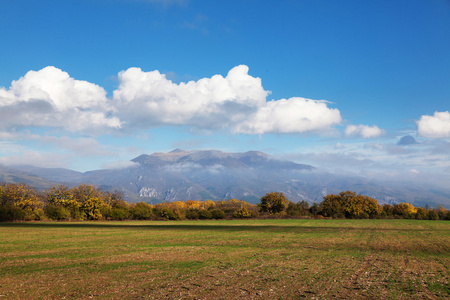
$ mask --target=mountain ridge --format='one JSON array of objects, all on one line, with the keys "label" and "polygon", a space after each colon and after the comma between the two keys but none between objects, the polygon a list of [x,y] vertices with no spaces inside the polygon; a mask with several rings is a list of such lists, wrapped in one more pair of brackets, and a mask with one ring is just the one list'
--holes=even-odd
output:
[{"label": "mountain ridge", "polygon": [[[268,154],[257,151],[249,151],[241,153],[233,153],[216,150],[191,150],[176,149],[170,152],[156,152],[152,154],[143,154],[131,159],[134,165],[119,169],[103,169],[88,171],[83,173],[66,169],[42,168],[27,166],[0,168],[0,178],[8,178],[8,182],[16,181],[38,185],[41,189],[48,188],[53,184],[62,183],[72,186],[83,183],[96,185],[107,190],[121,190],[128,201],[146,201],[154,203],[166,201],[211,199],[213,200],[235,198],[257,203],[266,192],[281,191],[292,201],[320,202],[326,194],[335,193],[345,190],[351,190],[377,199],[382,203],[408,202],[419,206],[443,204],[449,208],[450,190],[378,182],[367,178],[328,173],[309,165],[296,163],[291,161],[274,159]],[[18,176],[14,179],[14,171]]]}]

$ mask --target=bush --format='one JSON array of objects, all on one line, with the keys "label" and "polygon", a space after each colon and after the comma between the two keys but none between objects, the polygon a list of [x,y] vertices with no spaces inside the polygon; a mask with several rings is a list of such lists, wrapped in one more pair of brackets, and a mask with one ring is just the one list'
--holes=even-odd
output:
[{"label": "bush", "polygon": [[211,213],[212,218],[215,219],[223,219],[225,218],[225,214],[224,211],[223,211],[219,209],[214,209],[210,211]]},{"label": "bush", "polygon": [[207,210],[202,209],[198,211],[198,218],[201,219],[210,219],[212,218],[212,214],[211,212]]},{"label": "bush", "polygon": [[243,208],[237,210],[233,213],[233,217],[238,218],[250,218],[252,215],[250,211],[244,206],[245,207],[241,207]]},{"label": "bush", "polygon": [[133,217],[133,219],[143,220],[147,220],[151,218],[153,214],[152,211],[153,211],[152,206],[146,203],[142,202],[141,202],[139,203],[138,203],[132,208],[131,213]]},{"label": "bush", "polygon": [[65,209],[64,207],[50,204],[46,206],[44,210],[45,214],[49,219],[56,220],[66,220],[70,218],[70,212]]},{"label": "bush", "polygon": [[199,218],[198,210],[194,209],[187,209],[185,214],[186,218],[191,220],[195,220]]},{"label": "bush", "polygon": [[74,220],[84,220],[86,215],[85,214],[82,210],[81,212],[79,205],[71,205],[67,207],[67,209],[70,213],[70,218]]},{"label": "bush", "polygon": [[113,208],[111,211],[111,218],[114,220],[124,220],[129,218],[130,214],[129,210],[128,209],[120,208]]},{"label": "bush", "polygon": [[430,210],[428,213],[428,219],[431,220],[439,220],[439,216],[437,212],[434,210]]},{"label": "bush", "polygon": [[24,211],[18,207],[13,205],[2,205],[4,206],[0,206],[0,221],[13,221],[24,220],[25,216],[25,211]]},{"label": "bush", "polygon": [[167,207],[164,207],[157,209],[157,216],[163,219],[170,220],[177,220],[177,218],[173,211],[169,208]]}]

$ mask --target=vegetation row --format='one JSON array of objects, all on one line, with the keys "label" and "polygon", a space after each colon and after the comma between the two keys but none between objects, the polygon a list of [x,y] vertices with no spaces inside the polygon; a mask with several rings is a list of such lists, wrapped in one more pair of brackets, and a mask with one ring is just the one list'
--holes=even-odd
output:
[{"label": "vegetation row", "polygon": [[396,218],[442,220],[450,220],[450,211],[439,205],[435,209],[415,207],[408,203],[378,205],[378,200],[349,191],[327,195],[320,204],[314,203],[310,206],[308,202],[304,201],[293,203],[286,198],[283,193],[276,192],[267,194],[260,199],[260,203],[256,205],[242,200],[235,199],[215,201],[210,200],[202,201],[193,200],[168,202],[152,205],[144,202],[136,203],[127,203],[120,192],[107,192],[91,185],[82,184],[72,188],[63,185],[55,186],[45,192],[40,192],[24,183],[0,184],[0,221],[64,220],[179,220],[253,218],[342,218],[355,219]]}]

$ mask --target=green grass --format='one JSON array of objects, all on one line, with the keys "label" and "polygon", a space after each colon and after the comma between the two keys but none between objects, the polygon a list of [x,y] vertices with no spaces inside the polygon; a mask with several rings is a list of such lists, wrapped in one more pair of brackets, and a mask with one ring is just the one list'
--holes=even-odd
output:
[{"label": "green grass", "polygon": [[158,299],[175,298],[192,299],[205,298],[210,299],[259,298],[263,299],[334,298],[434,299],[450,297],[449,283],[450,273],[450,221],[384,220],[232,220],[234,221],[128,222],[74,222],[0,223],[0,297],[7,299],[26,299],[149,298]]}]

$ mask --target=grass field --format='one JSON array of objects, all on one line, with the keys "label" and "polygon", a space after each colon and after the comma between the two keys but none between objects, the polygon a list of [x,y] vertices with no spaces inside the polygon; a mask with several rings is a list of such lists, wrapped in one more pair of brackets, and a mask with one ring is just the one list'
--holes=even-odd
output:
[{"label": "grass field", "polygon": [[0,299],[87,299],[91,298],[122,299],[146,298],[161,299],[295,299],[304,298],[327,299],[337,298],[368,299],[427,299],[450,298],[450,221],[382,220],[234,220],[229,221],[131,222],[35,223],[0,223]]}]

